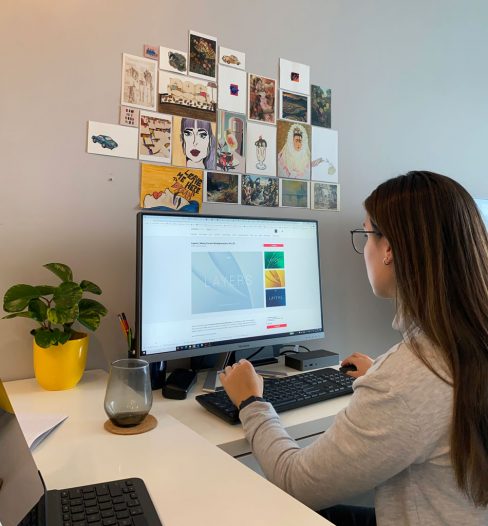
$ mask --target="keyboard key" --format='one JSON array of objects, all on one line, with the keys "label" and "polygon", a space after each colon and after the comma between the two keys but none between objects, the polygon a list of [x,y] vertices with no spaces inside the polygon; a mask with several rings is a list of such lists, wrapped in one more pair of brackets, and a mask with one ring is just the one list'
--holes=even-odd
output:
[{"label": "keyboard key", "polygon": [[111,526],[117,524],[117,521],[115,517],[113,517],[106,519],[102,520],[102,524],[105,526]]}]

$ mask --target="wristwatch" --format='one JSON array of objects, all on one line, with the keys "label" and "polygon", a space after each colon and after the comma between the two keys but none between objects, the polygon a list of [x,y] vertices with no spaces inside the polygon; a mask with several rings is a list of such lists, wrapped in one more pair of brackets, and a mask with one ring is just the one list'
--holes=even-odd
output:
[{"label": "wristwatch", "polygon": [[241,402],[238,409],[240,411],[248,405],[255,401],[265,401],[264,398],[257,396],[251,396]]}]

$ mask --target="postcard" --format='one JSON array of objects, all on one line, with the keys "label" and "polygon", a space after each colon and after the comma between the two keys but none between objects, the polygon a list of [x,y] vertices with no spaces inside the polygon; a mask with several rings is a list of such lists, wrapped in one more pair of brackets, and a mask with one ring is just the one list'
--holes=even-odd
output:
[{"label": "postcard", "polygon": [[88,153],[98,154],[110,156],[137,159],[138,129],[133,127],[124,126],[93,121],[88,121],[87,148]]},{"label": "postcard", "polygon": [[209,172],[208,170],[205,174],[205,189],[204,198],[205,202],[217,203],[240,204],[240,175],[235,173]]},{"label": "postcard", "polygon": [[279,203],[279,180],[275,177],[266,177],[255,175],[242,175],[241,194],[241,204],[245,205],[274,207],[278,207]]},{"label": "postcard", "polygon": [[297,94],[281,90],[280,91],[280,119],[306,123],[310,123],[310,97],[305,95]]},{"label": "postcard", "polygon": [[282,207],[288,207],[307,208],[310,206],[309,201],[309,181],[304,181],[293,179],[284,179],[280,179],[280,194],[279,205]]},{"label": "postcard", "polygon": [[140,110],[135,108],[124,106],[120,106],[120,113],[119,124],[127,126],[138,127],[139,123],[139,116]]},{"label": "postcard", "polygon": [[277,176],[287,178],[310,179],[311,159],[311,126],[304,123],[303,124],[280,120],[277,126]]},{"label": "postcard", "polygon": [[276,124],[276,80],[249,73],[248,78],[248,119],[265,122],[271,124]]},{"label": "postcard", "polygon": [[161,46],[159,49],[159,68],[168,71],[186,75],[187,73],[188,61],[188,57],[186,52],[181,51]]},{"label": "postcard", "polygon": [[219,65],[218,96],[218,108],[232,112],[246,114],[247,89],[247,75],[245,71],[238,70],[228,67]]},{"label": "postcard", "polygon": [[300,93],[306,95],[310,95],[310,66],[294,62],[280,58],[280,89],[293,92]]},{"label": "postcard", "polygon": [[316,85],[311,85],[311,124],[314,126],[318,126],[327,128],[331,128],[331,89],[323,88]]},{"label": "postcard", "polygon": [[246,173],[268,176],[276,176],[276,127],[254,122],[248,122],[246,132],[247,136],[246,145]]},{"label": "postcard", "polygon": [[211,170],[215,170],[216,158],[216,123],[197,119],[174,116],[173,121],[172,146],[172,164],[176,166],[184,166],[190,168],[195,168]]},{"label": "postcard", "polygon": [[323,210],[340,211],[340,188],[339,184],[333,183],[312,182],[312,209],[319,210]]},{"label": "postcard", "polygon": [[123,54],[122,77],[121,104],[126,106],[137,107],[143,109],[156,110],[156,102],[157,62],[153,60],[124,53]]},{"label": "postcard", "polygon": [[312,127],[312,179],[317,181],[338,182],[338,132],[334,130],[318,127]]},{"label": "postcard", "polygon": [[141,111],[140,114],[139,140],[139,159],[147,161],[167,163],[171,163],[172,115],[151,112]]},{"label": "postcard", "polygon": [[201,207],[203,190],[203,171],[192,169],[161,166],[143,163],[141,165],[141,182],[140,207],[145,209],[148,208],[165,211],[191,212],[198,213]]},{"label": "postcard", "polygon": [[230,66],[238,69],[245,70],[245,53],[220,46],[219,49],[219,64]]},{"label": "postcard", "polygon": [[217,144],[216,167],[220,171],[243,173],[246,171],[245,160],[246,136],[246,116],[219,110],[217,124]]},{"label": "postcard", "polygon": [[192,76],[215,81],[216,75],[217,38],[199,33],[190,30],[189,35],[189,64],[188,73]]},{"label": "postcard", "polygon": [[213,112],[216,112],[217,90],[217,83],[195,79],[190,77],[164,71],[160,71],[159,78],[159,84],[160,102],[179,105]]},{"label": "postcard", "polygon": [[157,61],[159,57],[159,47],[157,46],[149,45],[145,44],[144,47],[144,57]]}]

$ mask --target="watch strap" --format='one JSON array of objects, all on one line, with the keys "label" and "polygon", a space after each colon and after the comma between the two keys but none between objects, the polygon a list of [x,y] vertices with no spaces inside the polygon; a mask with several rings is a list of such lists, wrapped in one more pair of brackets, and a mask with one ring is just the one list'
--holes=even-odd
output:
[{"label": "watch strap", "polygon": [[238,409],[240,411],[248,405],[255,401],[265,401],[264,398],[257,396],[251,396],[241,402]]}]

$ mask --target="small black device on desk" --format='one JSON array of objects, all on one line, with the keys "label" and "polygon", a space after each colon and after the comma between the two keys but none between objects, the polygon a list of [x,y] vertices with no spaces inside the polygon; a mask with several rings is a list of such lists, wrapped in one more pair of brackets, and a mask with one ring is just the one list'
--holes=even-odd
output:
[{"label": "small black device on desk", "polygon": [[196,381],[196,372],[192,370],[179,368],[173,371],[166,380],[162,388],[162,393],[165,398],[182,400],[185,399],[190,389]]},{"label": "small black device on desk", "polygon": [[[264,378],[264,389],[263,398],[272,404],[274,408],[278,413],[348,394],[353,393],[352,384],[355,379],[348,376],[332,368],[324,368],[296,375],[278,378]],[[235,424],[239,422],[238,410],[224,391],[220,390],[213,393],[199,395],[195,398],[204,408],[231,424]]]}]

